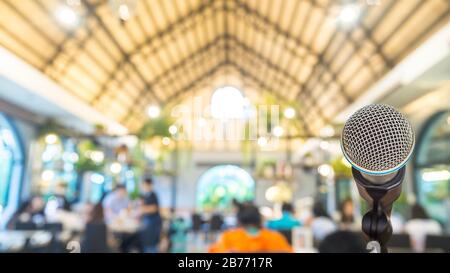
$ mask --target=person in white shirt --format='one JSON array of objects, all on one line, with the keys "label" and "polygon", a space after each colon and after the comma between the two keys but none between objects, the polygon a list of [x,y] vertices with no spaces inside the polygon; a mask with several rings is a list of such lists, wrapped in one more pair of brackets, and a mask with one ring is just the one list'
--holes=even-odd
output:
[{"label": "person in white shirt", "polygon": [[113,191],[107,194],[102,203],[103,207],[105,211],[105,217],[107,222],[110,223],[114,221],[118,217],[122,211],[127,209],[130,204],[130,200],[126,188],[122,185],[118,185]]},{"label": "person in white shirt", "polygon": [[442,234],[442,228],[439,223],[435,220],[429,218],[424,208],[417,204],[412,207],[412,218],[405,224],[404,228],[405,232],[409,234],[411,241],[412,247],[415,252],[424,252],[426,245],[426,235],[438,235]]}]

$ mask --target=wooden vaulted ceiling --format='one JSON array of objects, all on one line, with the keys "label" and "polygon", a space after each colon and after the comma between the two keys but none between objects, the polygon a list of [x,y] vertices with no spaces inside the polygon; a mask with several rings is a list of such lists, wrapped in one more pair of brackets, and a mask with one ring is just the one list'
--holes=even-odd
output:
[{"label": "wooden vaulted ceiling", "polygon": [[[378,80],[398,62],[450,19],[450,0],[355,0],[351,1],[323,0],[138,0],[135,15],[126,22],[121,22],[111,8],[109,0],[80,0],[79,5],[73,6],[80,18],[78,26],[72,29],[60,24],[55,15],[60,6],[78,2],[74,0],[0,0],[0,44],[43,72],[66,89],[102,112],[133,130],[138,129],[147,118],[145,109],[150,103],[163,106],[195,91],[199,84],[232,68],[240,76],[252,81],[260,88],[273,93],[282,99],[299,102],[299,118],[305,131],[313,134]],[[343,6],[350,3],[357,5],[362,9],[358,22],[353,27],[343,27],[336,19]]]}]

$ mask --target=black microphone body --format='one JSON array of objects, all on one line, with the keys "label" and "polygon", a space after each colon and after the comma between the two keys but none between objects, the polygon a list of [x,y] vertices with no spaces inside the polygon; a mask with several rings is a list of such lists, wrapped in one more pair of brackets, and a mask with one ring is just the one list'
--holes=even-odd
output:
[{"label": "black microphone body", "polygon": [[376,241],[380,242],[381,252],[387,253],[387,243],[391,237],[393,232],[390,217],[394,201],[397,200],[401,193],[402,189],[402,184],[405,173],[405,167],[403,167],[389,180],[382,184],[375,184],[369,180],[360,172],[354,168],[352,168],[352,173],[361,197],[368,202],[370,210],[363,216],[362,223],[362,230],[365,236],[368,241]]}]

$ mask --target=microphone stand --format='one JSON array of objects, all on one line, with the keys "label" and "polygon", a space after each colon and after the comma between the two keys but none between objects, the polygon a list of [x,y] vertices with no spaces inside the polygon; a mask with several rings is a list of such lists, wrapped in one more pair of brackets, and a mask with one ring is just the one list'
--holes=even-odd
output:
[{"label": "microphone stand", "polygon": [[360,196],[368,202],[370,209],[363,217],[362,222],[362,229],[367,241],[375,241],[379,243],[381,253],[388,253],[387,244],[392,235],[392,227],[390,217],[393,203],[401,195],[401,187],[405,172],[405,167],[402,167],[392,179],[382,184],[375,184],[364,178],[360,171],[359,171],[352,167],[352,173],[354,177]]}]

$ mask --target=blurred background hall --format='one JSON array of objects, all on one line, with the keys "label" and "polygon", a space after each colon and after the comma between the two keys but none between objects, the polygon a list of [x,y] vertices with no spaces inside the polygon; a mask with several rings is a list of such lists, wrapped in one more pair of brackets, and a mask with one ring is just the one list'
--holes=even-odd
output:
[{"label": "blurred background hall", "polygon": [[361,199],[351,176],[351,167],[341,153],[340,136],[344,122],[355,110],[372,103],[390,104],[405,115],[414,127],[416,142],[414,154],[409,162],[401,196],[394,206],[392,218],[395,233],[389,245],[391,252],[450,252],[450,0],[19,0],[0,0],[0,252],[218,252],[241,251],[294,252],[364,252],[366,247],[361,235],[361,219],[368,205]]}]

